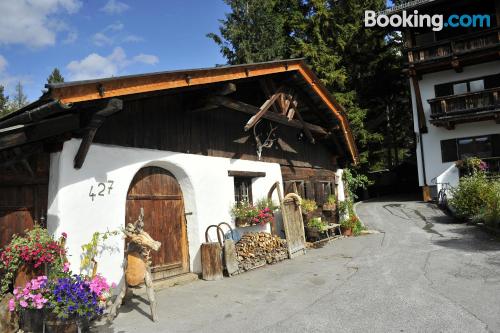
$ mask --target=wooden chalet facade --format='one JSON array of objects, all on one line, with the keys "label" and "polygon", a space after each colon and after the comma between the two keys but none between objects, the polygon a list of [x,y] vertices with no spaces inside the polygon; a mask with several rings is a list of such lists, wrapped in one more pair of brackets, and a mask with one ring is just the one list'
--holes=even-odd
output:
[{"label": "wooden chalet facade", "polygon": [[[255,202],[264,197],[275,182],[280,182],[285,192],[297,191],[301,196],[316,200],[320,206],[329,194],[336,194],[342,167],[357,161],[358,155],[345,113],[302,60],[288,60],[264,63],[158,73],[49,85],[48,90],[38,101],[0,120],[0,245],[5,244],[14,232],[20,232],[36,223],[45,224],[54,233],[67,232],[71,262],[79,264],[80,246],[90,240],[93,232],[116,229],[136,220],[141,208],[145,211],[146,230],[163,243],[162,248],[153,258],[155,278],[164,278],[188,272],[200,272],[199,248],[208,225],[231,221],[229,210],[234,201],[243,199]],[[116,282],[121,278],[120,260],[123,256],[123,241],[117,237],[108,241],[105,254],[100,259],[102,272]]]}]

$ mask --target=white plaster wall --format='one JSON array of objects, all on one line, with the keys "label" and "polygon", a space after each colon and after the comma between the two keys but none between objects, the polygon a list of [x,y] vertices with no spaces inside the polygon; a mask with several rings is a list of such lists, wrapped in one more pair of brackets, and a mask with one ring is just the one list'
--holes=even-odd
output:
[{"label": "white plaster wall", "polygon": [[[438,194],[439,192],[445,185],[443,184],[448,184],[452,187],[456,187],[458,185],[460,176],[459,171],[456,165],[452,164],[441,174],[437,177],[437,190]],[[452,193],[451,191],[447,191],[447,197],[450,198],[452,197]]]},{"label": "white plaster wall", "polygon": [[[464,67],[462,73],[458,73],[453,70],[449,70],[428,74],[423,76],[419,83],[422,100],[428,131],[422,138],[427,182],[427,185],[434,185],[430,182],[441,174],[453,164],[454,162],[442,163],[440,141],[450,139],[499,133],[500,131],[500,126],[493,121],[494,120],[461,124],[456,125],[454,130],[448,130],[443,127],[438,127],[430,124],[430,104],[426,101],[435,97],[434,86],[439,84],[458,81],[500,73],[500,61],[495,61],[468,67]],[[413,109],[414,129],[418,135],[417,117],[417,113],[414,90],[410,80]],[[420,186],[423,186],[423,175],[421,167],[421,155],[420,148],[417,144],[417,156],[419,172],[419,180]]]},{"label": "white plaster wall", "polygon": [[[48,217],[47,219],[49,230],[55,234],[68,233],[68,250],[73,271],[79,272],[81,245],[89,242],[94,231],[116,230],[124,226],[126,197],[130,183],[137,171],[143,167],[152,165],[162,167],[174,174],[180,185],[183,193],[186,213],[193,213],[186,216],[191,272],[201,272],[200,255],[199,251],[201,243],[205,241],[205,231],[207,226],[224,221],[233,224],[230,214],[230,207],[234,201],[234,186],[233,177],[228,177],[228,170],[265,172],[267,176],[254,179],[252,186],[254,201],[267,196],[269,188],[277,181],[282,182],[280,164],[195,155],[155,150],[130,148],[95,144],[91,145],[83,166],[80,170],[73,169],[73,160],[81,140],[73,139],[65,143],[62,151],[51,155]],[[106,248],[98,259],[98,271],[112,281],[118,283],[122,276],[122,266],[124,254],[124,241],[119,236],[108,239]],[[114,181],[112,190],[103,192],[103,196],[96,196],[93,202],[89,194],[92,185],[95,192],[98,182]],[[249,228],[245,230],[270,230],[269,226]]]}]

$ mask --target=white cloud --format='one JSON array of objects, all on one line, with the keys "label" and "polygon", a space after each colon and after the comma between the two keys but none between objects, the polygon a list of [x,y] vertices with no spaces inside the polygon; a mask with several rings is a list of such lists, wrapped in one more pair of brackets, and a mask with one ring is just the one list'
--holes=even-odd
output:
[{"label": "white cloud", "polygon": [[94,34],[92,38],[93,43],[98,46],[112,45],[114,43],[113,39],[109,37],[103,33],[101,32],[97,32],[99,33]]},{"label": "white cloud", "polygon": [[53,16],[57,13],[63,11],[70,14],[76,13],[80,8],[82,4],[80,0],[39,0],[35,1],[29,0],[17,0],[13,1],[0,1],[0,12],[2,15],[0,22],[0,44],[22,44],[31,47],[41,47],[56,44],[56,33],[65,29],[65,24]]},{"label": "white cloud", "polygon": [[81,60],[75,60],[70,62],[66,67],[69,72],[69,80],[82,80],[98,78],[104,78],[119,75],[121,70],[136,63],[141,63],[151,65],[157,64],[159,61],[158,57],[153,55],[141,54],[128,58],[124,50],[120,47],[116,47],[110,55],[106,56],[102,56],[96,53],[93,53]]},{"label": "white cloud", "polygon": [[132,43],[137,42],[142,42],[144,39],[142,37],[135,35],[131,34],[133,35],[128,35],[123,38],[123,42],[128,42]]},{"label": "white cloud", "polygon": [[133,56],[133,61],[151,65],[154,65],[158,63],[159,62],[159,58],[157,56],[153,55],[143,54],[142,53],[138,55],[134,57]]},{"label": "white cloud", "polygon": [[124,24],[120,22],[116,22],[114,23],[109,25],[103,30],[105,31],[109,30],[114,31],[119,31],[123,30],[124,26]]},{"label": "white cloud", "polygon": [[102,10],[108,14],[119,14],[129,9],[129,6],[126,4],[117,0],[109,0],[104,7],[101,8],[101,12]]}]

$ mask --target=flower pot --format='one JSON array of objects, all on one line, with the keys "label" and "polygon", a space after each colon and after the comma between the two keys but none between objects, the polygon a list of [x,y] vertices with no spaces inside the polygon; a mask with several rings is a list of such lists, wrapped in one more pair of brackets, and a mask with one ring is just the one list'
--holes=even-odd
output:
[{"label": "flower pot", "polygon": [[236,217],[235,222],[236,227],[247,227],[252,226],[251,219],[252,218],[237,218]]},{"label": "flower pot", "polygon": [[39,332],[43,332],[43,311],[34,309],[26,309],[21,312],[20,323],[20,328],[25,332],[32,332],[36,333]]},{"label": "flower pot", "polygon": [[44,275],[44,271],[43,267],[41,267],[35,268],[30,265],[26,264],[23,264],[19,269],[16,276],[14,283],[14,288],[21,287],[23,287],[30,281],[34,278],[38,276]]},{"label": "flower pot", "polygon": [[45,321],[45,333],[78,333],[78,321],[75,319],[69,319],[65,320],[50,318]]},{"label": "flower pot", "polygon": [[325,211],[335,211],[336,207],[336,205],[334,204],[325,204],[322,206],[322,210]]},{"label": "flower pot", "polygon": [[320,232],[317,228],[305,227],[306,233],[307,238],[310,239],[319,239],[320,237]]},{"label": "flower pot", "polygon": [[352,236],[352,229],[351,227],[347,227],[341,226],[342,235],[345,236]]}]

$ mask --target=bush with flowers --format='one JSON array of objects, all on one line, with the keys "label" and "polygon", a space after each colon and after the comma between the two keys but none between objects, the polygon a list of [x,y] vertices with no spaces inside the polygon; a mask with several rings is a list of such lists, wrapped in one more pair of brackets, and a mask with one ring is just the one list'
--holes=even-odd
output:
[{"label": "bush with flowers", "polygon": [[48,282],[48,291],[47,296],[50,313],[59,319],[92,319],[103,314],[108,300],[111,295],[111,288],[103,277],[98,275],[92,279],[87,279],[80,275],[73,275],[65,277],[61,277]]},{"label": "bush with flowers", "polygon": [[45,314],[53,316],[60,320],[75,319],[93,319],[103,314],[109,300],[112,294],[111,289],[114,285],[110,286],[107,282],[105,278],[100,275],[90,278],[79,275],[73,275],[68,271],[59,277],[51,279],[46,276],[40,276],[30,281],[23,287],[19,287],[14,290],[14,296],[9,303],[9,311],[21,311],[29,309],[34,309],[39,310],[46,309]]},{"label": "bush with flowers", "polygon": [[255,206],[247,202],[243,202],[235,203],[231,209],[231,213],[235,218],[236,225],[240,227],[246,226],[257,225],[264,225],[270,223],[274,221],[274,215],[273,211],[276,207],[271,200],[263,199],[260,199]]},{"label": "bush with flowers", "polygon": [[13,293],[14,297],[10,299],[9,304],[9,309],[11,312],[17,309],[36,309],[40,310],[43,309],[48,300],[46,296],[47,290],[47,276],[38,276],[30,281],[23,287],[19,287],[14,289]]},{"label": "bush with flowers", "polygon": [[64,246],[66,236],[64,233],[60,240],[56,240],[50,235],[47,230],[39,226],[35,226],[33,229],[25,232],[25,236],[14,235],[10,243],[3,248],[0,252],[0,296],[6,293],[9,289],[18,271],[23,265],[27,265],[32,268],[36,269],[40,269],[47,264],[52,271],[61,271],[63,266],[66,252]]}]

